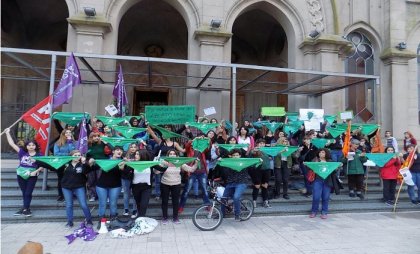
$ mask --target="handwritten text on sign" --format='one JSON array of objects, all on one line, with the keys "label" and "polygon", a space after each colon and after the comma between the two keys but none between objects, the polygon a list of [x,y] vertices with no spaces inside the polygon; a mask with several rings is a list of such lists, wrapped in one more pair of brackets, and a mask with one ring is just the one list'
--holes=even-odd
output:
[{"label": "handwritten text on sign", "polygon": [[196,110],[195,106],[189,105],[183,106],[145,106],[145,112],[147,121],[152,124],[183,124],[187,122],[195,122],[195,118]]}]

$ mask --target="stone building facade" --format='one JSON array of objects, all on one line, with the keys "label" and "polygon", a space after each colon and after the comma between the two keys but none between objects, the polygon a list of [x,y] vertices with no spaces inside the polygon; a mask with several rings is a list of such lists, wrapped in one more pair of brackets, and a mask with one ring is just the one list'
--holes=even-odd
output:
[{"label": "stone building facade", "polygon": [[[8,21],[2,23],[2,47],[26,48],[100,54],[160,57],[215,62],[248,64],[310,70],[371,74],[380,76],[379,82],[366,83],[314,97],[298,95],[272,95],[248,93],[237,93],[237,108],[238,120],[255,119],[261,106],[285,106],[290,112],[302,108],[324,108],[327,114],[349,109],[353,110],[359,121],[376,122],[392,132],[401,141],[404,131],[409,130],[420,139],[420,90],[418,53],[420,42],[420,0],[181,0],[68,0],[64,1],[50,0],[42,1],[42,5],[30,2],[2,0],[2,14]],[[145,103],[194,104],[200,110],[213,105],[218,112],[217,119],[230,118],[230,93],[226,91],[201,91],[197,89],[139,88],[130,85],[128,92],[132,112],[138,113]],[[16,102],[22,102],[23,110],[46,96],[48,92],[48,82],[25,80],[2,79],[2,107],[12,111]],[[63,111],[86,111],[100,114],[111,99],[112,84],[90,84],[89,86],[77,87],[71,103],[63,107]],[[206,73],[208,69],[191,69],[188,65],[173,69],[164,65],[159,65],[153,70],[157,73],[171,73],[174,75],[154,76],[152,81],[140,78],[131,82],[156,84],[170,81],[178,74]],[[91,61],[92,67],[103,70],[115,69],[115,61]],[[147,72],[147,67],[134,63],[123,63],[125,73],[135,72]],[[84,12],[85,7],[95,8],[96,16],[89,19]],[[2,118],[2,128],[12,121],[13,117]],[[222,21],[219,28],[211,27],[211,21]],[[272,80],[287,81],[287,77],[277,76]],[[314,38],[307,36],[315,30],[320,34]],[[115,74],[103,73],[103,77],[113,79]]]}]

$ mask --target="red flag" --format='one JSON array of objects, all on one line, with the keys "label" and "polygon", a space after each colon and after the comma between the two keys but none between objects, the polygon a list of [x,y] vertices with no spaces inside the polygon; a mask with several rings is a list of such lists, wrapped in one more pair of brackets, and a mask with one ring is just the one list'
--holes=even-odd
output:
[{"label": "red flag", "polygon": [[347,155],[350,149],[351,130],[351,120],[348,120],[348,124],[347,129],[345,135],[345,139],[343,145],[342,152],[344,157],[347,157]]},{"label": "red flag", "polygon": [[44,99],[39,103],[28,111],[21,118],[30,125],[37,131],[35,139],[41,148],[40,153],[45,154],[47,146],[48,138],[48,131],[50,124],[51,106],[51,95]]}]

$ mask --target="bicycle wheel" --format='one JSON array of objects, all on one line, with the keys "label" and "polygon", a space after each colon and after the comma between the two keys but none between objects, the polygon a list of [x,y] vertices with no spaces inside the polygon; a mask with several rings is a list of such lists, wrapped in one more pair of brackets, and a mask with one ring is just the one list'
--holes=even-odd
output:
[{"label": "bicycle wheel", "polygon": [[242,221],[248,220],[252,215],[254,211],[254,206],[252,200],[248,199],[242,199],[241,202],[241,209],[240,214],[239,216]]},{"label": "bicycle wheel", "polygon": [[221,210],[217,207],[212,207],[208,205],[202,205],[194,211],[192,219],[195,226],[201,230],[204,231],[210,231],[215,229],[222,223],[223,217]]}]

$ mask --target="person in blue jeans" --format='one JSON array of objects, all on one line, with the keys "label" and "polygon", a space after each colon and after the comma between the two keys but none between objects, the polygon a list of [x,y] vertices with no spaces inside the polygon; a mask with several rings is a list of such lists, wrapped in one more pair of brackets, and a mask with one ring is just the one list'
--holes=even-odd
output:
[{"label": "person in blue jeans", "polygon": [[[121,163],[122,167],[117,166],[106,172],[106,171],[101,170],[100,175],[97,181],[96,190],[98,195],[99,203],[98,214],[100,219],[98,225],[97,229],[99,230],[100,226],[100,221],[105,215],[106,206],[107,200],[109,197],[110,215],[110,220],[117,218],[117,202],[119,195],[121,191],[121,176],[125,166]],[[115,146],[113,152],[111,160],[121,159],[123,154],[123,147]]]},{"label": "person in blue jeans", "polygon": [[[410,170],[412,176],[412,180],[414,184],[415,185],[408,185],[408,190],[407,188],[408,194],[410,199],[413,204],[418,205],[420,204],[420,154],[417,149],[415,152],[416,146],[414,145],[407,145],[407,152],[409,153],[404,155],[404,160],[407,160],[408,156],[410,153],[414,152],[414,153]],[[415,186],[417,186],[417,196],[416,198],[415,191]]]},{"label": "person in blue jeans", "polygon": [[[244,192],[247,187],[247,184],[249,175],[247,169],[241,170],[243,171],[238,172],[229,168],[223,168],[223,172],[222,175],[225,180],[226,184],[225,189],[223,194],[223,198],[232,197],[233,195],[234,211],[235,217],[235,221],[239,222],[241,221],[239,216],[240,214],[240,201]],[[238,149],[234,149],[230,151],[229,156],[231,158],[241,158],[241,151]],[[221,208],[223,216],[225,215],[225,207],[223,204]]]},{"label": "person in blue jeans", "polygon": [[[331,189],[334,188],[334,182],[337,179],[333,171],[325,180],[316,174],[315,179],[312,184],[312,203],[311,214],[308,216],[311,218],[317,217],[316,216],[319,211],[319,203],[322,198],[321,219],[327,219],[329,201],[330,197]],[[331,155],[329,149],[323,148],[317,151],[317,157],[312,161],[317,162],[332,162]]]},{"label": "person in blue jeans", "polygon": [[[130,209],[131,193],[131,184],[132,180],[128,175],[122,174],[121,179],[122,184],[123,196],[124,211],[123,215],[125,216],[129,216],[130,214],[129,207]],[[126,161],[133,161],[135,157],[136,152],[138,151],[138,147],[137,143],[130,143],[129,146],[128,150],[124,159]],[[131,202],[132,210],[132,214],[131,214],[133,218],[136,218],[137,211],[134,202]]]},{"label": "person in blue jeans", "polygon": [[[66,207],[67,222],[66,227],[73,227],[73,195],[76,196],[84,214],[87,226],[93,226],[92,221],[92,217],[86,199],[86,190],[87,174],[92,170],[91,165],[88,165],[85,157],[82,157],[79,150],[74,150],[69,153],[75,158],[69,163],[65,166],[61,183],[63,193],[65,201]],[[93,162],[93,159],[90,160]]]},{"label": "person in blue jeans", "polygon": [[201,167],[200,167],[193,172],[189,174],[188,182],[185,185],[185,187],[181,196],[178,212],[178,213],[182,213],[190,191],[193,187],[195,182],[198,182],[201,188],[203,195],[203,203],[206,204],[210,204],[209,195],[208,196],[207,185],[207,171],[205,161],[205,155],[197,151],[195,151],[195,157],[197,157],[200,161]]}]

